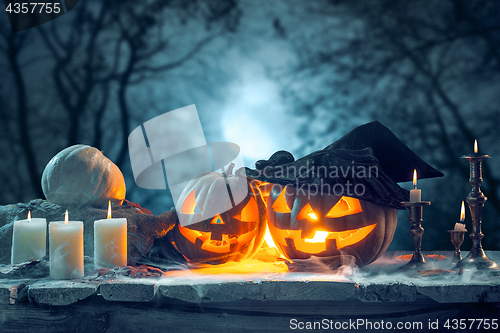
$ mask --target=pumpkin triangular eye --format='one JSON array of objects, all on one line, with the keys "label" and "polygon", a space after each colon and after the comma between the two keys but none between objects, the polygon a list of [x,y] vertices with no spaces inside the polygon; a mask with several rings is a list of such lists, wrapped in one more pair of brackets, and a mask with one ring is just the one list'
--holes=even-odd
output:
[{"label": "pumpkin triangular eye", "polygon": [[272,207],[275,212],[280,213],[290,213],[291,211],[286,201],[285,197],[286,191],[286,186],[273,204]]},{"label": "pumpkin triangular eye", "polygon": [[308,202],[302,209],[299,213],[296,218],[298,220],[304,219],[308,219],[312,221],[316,221],[319,219],[310,205]]},{"label": "pumpkin triangular eye", "polygon": [[258,207],[257,203],[253,197],[250,197],[249,201],[247,203],[240,213],[233,217],[243,222],[249,222],[258,221],[259,217]]},{"label": "pumpkin triangular eye", "polygon": [[361,205],[358,199],[350,197],[342,196],[338,202],[329,210],[325,217],[330,218],[336,218],[356,214],[362,211]]},{"label": "pumpkin triangular eye", "polygon": [[218,213],[212,220],[210,224],[214,224],[223,225],[225,224],[220,215]]},{"label": "pumpkin triangular eye", "polygon": [[189,194],[184,201],[181,208],[181,213],[186,214],[201,214],[201,210],[198,208],[195,197],[195,192],[194,190],[189,193]]}]

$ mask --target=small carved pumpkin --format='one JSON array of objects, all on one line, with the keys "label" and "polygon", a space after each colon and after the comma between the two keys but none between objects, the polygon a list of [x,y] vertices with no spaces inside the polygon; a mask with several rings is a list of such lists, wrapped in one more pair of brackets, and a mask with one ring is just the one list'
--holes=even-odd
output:
[{"label": "small carved pumpkin", "polygon": [[213,172],[202,174],[190,181],[179,197],[177,208],[179,222],[174,229],[174,244],[179,251],[187,260],[197,263],[203,263],[220,264],[229,261],[239,261],[253,257],[263,243],[265,231],[266,215],[265,206],[259,190],[248,182],[247,178],[243,176],[235,176],[230,173],[234,165],[232,164],[225,173],[220,174]]},{"label": "small carved pumpkin", "polygon": [[54,156],[47,164],[42,175],[42,189],[45,196],[49,202],[61,205],[91,205],[97,207],[102,207],[106,206],[109,200],[120,203],[124,200],[126,191],[124,178],[119,168],[96,148],[85,145],[74,145],[63,150]]},{"label": "small carved pumpkin", "polygon": [[302,193],[294,188],[275,185],[271,191],[267,204],[269,229],[275,243],[282,253],[291,259],[307,259],[312,255],[320,257],[334,257],[344,253],[354,256],[358,266],[367,265],[374,261],[384,253],[392,240],[397,222],[397,214],[396,209],[378,205],[357,198],[329,194],[315,195],[306,192]]}]

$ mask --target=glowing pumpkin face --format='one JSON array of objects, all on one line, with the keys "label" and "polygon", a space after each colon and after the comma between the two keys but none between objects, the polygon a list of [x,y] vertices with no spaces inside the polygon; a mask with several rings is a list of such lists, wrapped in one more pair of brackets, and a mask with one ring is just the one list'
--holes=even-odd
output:
[{"label": "glowing pumpkin face", "polygon": [[[174,229],[174,241],[176,247],[190,262],[219,264],[229,261],[239,261],[253,257],[263,243],[265,230],[265,205],[258,189],[250,185],[245,177],[235,176],[228,174],[209,173],[201,177],[193,179],[184,190],[180,197],[180,209],[178,209],[179,222]],[[227,196],[228,188],[231,197]],[[245,193],[244,197],[238,194]],[[239,201],[234,207],[232,204]]]},{"label": "glowing pumpkin face", "polygon": [[274,241],[282,253],[291,259],[306,259],[313,255],[321,257],[330,257],[337,256],[343,252],[355,256],[357,265],[362,266],[371,263],[384,253],[392,240],[397,222],[397,214],[395,209],[373,204],[369,202],[350,197],[327,194],[319,195],[313,195],[295,190],[294,188],[275,185],[270,193],[267,205],[268,212],[269,228]]}]

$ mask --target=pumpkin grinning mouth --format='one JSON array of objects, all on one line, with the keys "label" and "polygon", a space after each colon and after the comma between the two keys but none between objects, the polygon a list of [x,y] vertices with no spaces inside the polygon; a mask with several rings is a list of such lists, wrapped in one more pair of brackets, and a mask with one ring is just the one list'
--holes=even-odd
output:
[{"label": "pumpkin grinning mouth", "polygon": [[245,244],[249,243],[257,234],[257,230],[253,230],[238,236],[232,235],[222,234],[222,240],[217,240],[211,239],[212,232],[207,232],[196,230],[191,229],[178,225],[180,233],[187,239],[192,243],[195,244],[197,239],[202,240],[201,249],[212,252],[219,253],[227,253],[231,251],[231,246],[236,246],[240,247]]},{"label": "pumpkin grinning mouth", "polygon": [[377,224],[373,224],[361,228],[348,230],[339,232],[333,232],[322,230],[316,230],[314,234],[313,238],[302,238],[301,236],[302,230],[287,230],[275,229],[277,237],[277,242],[284,246],[288,246],[286,239],[290,239],[293,243],[296,250],[307,253],[316,254],[326,251],[328,240],[335,240],[337,249],[340,249],[344,247],[358,243],[368,236]]}]

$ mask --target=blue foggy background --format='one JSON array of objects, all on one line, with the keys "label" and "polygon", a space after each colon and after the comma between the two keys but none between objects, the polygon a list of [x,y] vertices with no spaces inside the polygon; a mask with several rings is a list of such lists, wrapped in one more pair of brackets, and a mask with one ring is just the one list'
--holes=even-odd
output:
[{"label": "blue foggy background", "polygon": [[[419,181],[423,199],[432,201],[432,205],[425,208],[423,250],[452,250],[448,232],[458,222],[460,205],[470,191],[468,163],[459,157],[471,152],[474,139],[479,140],[480,150],[493,157],[485,163],[483,190],[488,197],[483,216],[484,249],[500,250],[499,214],[500,210],[500,148],[498,144],[500,72],[500,3],[494,0],[462,1],[344,1],[340,0],[220,1],[106,1],[82,0],[73,10],[53,21],[25,31],[12,34],[6,14],[0,15],[0,181],[1,185],[0,204],[4,205],[42,197],[40,178],[46,163],[60,150],[77,143],[95,146],[120,167],[127,183],[127,199],[160,214],[174,206],[168,191],[141,189],[134,184],[126,139],[133,129],[158,115],[187,105],[196,104],[206,141],[232,141],[241,147],[247,167],[253,167],[256,160],[267,159],[276,150],[288,150],[297,158],[327,146],[357,126],[373,120],[381,121],[422,158],[446,174],[444,178]],[[390,249],[412,250],[408,212],[400,211],[398,229]],[[471,243],[467,236],[462,249],[468,249]],[[467,227],[471,231],[470,216],[467,211]],[[412,184],[400,184],[409,189]]]}]

